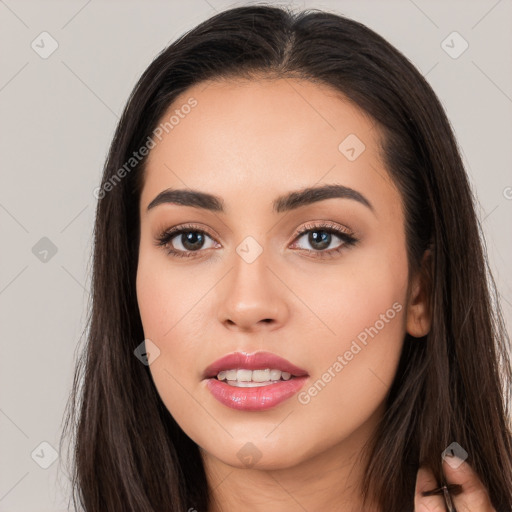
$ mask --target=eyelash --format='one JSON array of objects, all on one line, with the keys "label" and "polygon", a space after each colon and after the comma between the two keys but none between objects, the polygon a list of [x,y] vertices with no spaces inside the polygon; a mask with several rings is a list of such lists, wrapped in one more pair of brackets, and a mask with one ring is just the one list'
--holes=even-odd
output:
[{"label": "eyelash", "polygon": [[[343,242],[340,246],[334,249],[318,251],[313,250],[301,249],[299,250],[316,254],[312,257],[321,258],[327,258],[334,257],[345,248],[355,245],[359,240],[352,235],[339,228],[335,224],[327,223],[322,223],[318,224],[309,224],[304,226],[302,230],[295,234],[294,238],[294,242],[301,238],[303,235],[312,231],[320,231],[329,233],[338,236]],[[181,234],[193,232],[207,235],[212,238],[214,237],[205,230],[193,225],[188,224],[165,230],[156,237],[156,245],[160,247],[165,247],[169,255],[180,258],[195,257],[196,253],[202,252],[201,250],[195,251],[183,251],[174,249],[167,246],[172,239]]]}]

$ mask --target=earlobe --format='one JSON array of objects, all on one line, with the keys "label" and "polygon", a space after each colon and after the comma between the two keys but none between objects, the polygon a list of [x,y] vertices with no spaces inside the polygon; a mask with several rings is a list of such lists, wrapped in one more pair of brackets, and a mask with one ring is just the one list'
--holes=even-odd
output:
[{"label": "earlobe", "polygon": [[430,296],[432,283],[431,276],[432,254],[429,248],[423,256],[420,270],[412,277],[407,307],[406,332],[414,337],[424,337],[430,330],[431,324]]}]

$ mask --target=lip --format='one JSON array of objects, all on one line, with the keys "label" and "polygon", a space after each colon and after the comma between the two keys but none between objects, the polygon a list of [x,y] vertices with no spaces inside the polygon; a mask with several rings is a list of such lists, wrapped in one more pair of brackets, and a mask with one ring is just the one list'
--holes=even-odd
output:
[{"label": "lip", "polygon": [[263,351],[252,354],[248,354],[240,352],[229,354],[217,360],[207,367],[203,373],[203,379],[207,379],[212,377],[216,377],[219,372],[223,370],[239,369],[240,368],[253,370],[266,369],[276,369],[289,373],[295,377],[307,376],[308,374],[305,370],[296,366],[289,361],[272,353]]},{"label": "lip", "polygon": [[262,411],[276,406],[294,395],[303,387],[309,376],[294,377],[287,381],[276,381],[275,383],[260,387],[244,388],[234,387],[222,381],[212,378],[207,379],[206,386],[212,395],[222,404],[233,409],[244,411]]},{"label": "lip", "polygon": [[[207,367],[203,374],[203,378],[206,382],[206,387],[217,400],[224,405],[233,409],[247,411],[260,411],[274,407],[294,395],[303,387],[309,376],[305,369],[300,368],[283,358],[269,352],[259,352],[252,354],[245,354],[240,351],[224,356]],[[266,369],[276,369],[289,373],[294,377],[286,381],[281,380],[268,385],[256,387],[234,387],[223,381],[219,381],[216,377],[219,372],[223,370],[239,369],[240,368],[253,370]]]}]

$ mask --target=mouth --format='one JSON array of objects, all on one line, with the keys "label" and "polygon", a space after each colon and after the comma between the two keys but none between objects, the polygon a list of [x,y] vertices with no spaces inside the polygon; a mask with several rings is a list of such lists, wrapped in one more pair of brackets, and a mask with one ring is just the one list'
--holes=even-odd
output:
[{"label": "mouth", "polygon": [[251,412],[264,411],[275,407],[284,402],[299,392],[309,378],[308,374],[305,370],[274,354],[267,352],[260,352],[253,354],[246,354],[238,352],[226,356],[212,363],[203,373],[203,380],[206,384],[206,388],[217,401],[229,408],[244,412]]},{"label": "mouth", "polygon": [[298,367],[287,360],[269,352],[260,352],[253,354],[246,354],[238,352],[228,355],[212,363],[203,373],[203,379],[206,383],[206,387],[219,402],[230,408],[242,411],[261,411],[275,407],[297,393],[305,384],[308,379],[309,375],[304,369]]}]

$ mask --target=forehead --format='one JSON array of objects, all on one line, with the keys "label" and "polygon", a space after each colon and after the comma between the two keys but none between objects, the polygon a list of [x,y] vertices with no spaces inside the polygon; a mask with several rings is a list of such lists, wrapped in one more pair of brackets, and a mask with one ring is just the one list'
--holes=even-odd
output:
[{"label": "forehead", "polygon": [[201,82],[188,89],[177,97],[160,121],[161,139],[154,138],[156,145],[150,152],[147,162],[141,204],[142,209],[164,188],[194,188],[231,198],[231,202],[261,201],[261,196],[275,196],[292,189],[304,188],[319,183],[339,183],[355,189],[365,189],[371,196],[383,192],[377,188],[390,187],[389,177],[383,167],[380,152],[380,133],[374,121],[339,92],[326,85],[295,79],[275,79],[239,80]]}]

